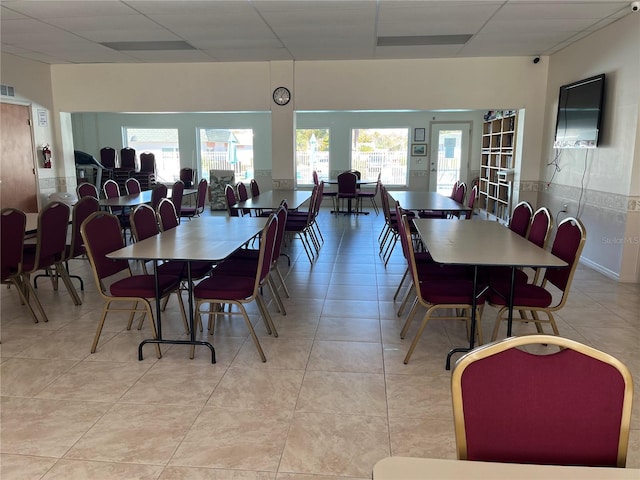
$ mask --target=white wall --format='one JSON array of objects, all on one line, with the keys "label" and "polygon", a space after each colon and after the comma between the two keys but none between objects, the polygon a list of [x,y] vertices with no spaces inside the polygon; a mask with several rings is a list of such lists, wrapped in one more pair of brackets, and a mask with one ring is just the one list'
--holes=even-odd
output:
[{"label": "white wall", "polygon": [[[539,197],[540,203],[550,206],[555,215],[563,203],[569,203],[569,215],[578,216],[585,225],[587,232],[587,241],[582,256],[583,261],[611,277],[630,282],[640,282],[640,154],[639,150],[640,56],[640,14],[629,15],[550,57],[547,99],[543,136],[544,152],[540,172],[542,182]],[[602,73],[606,73],[606,91],[601,142],[598,148],[593,150],[561,150],[558,161],[561,170],[553,176],[553,168],[546,165],[554,156],[553,143],[559,86]],[[554,177],[550,187],[546,185]]]}]

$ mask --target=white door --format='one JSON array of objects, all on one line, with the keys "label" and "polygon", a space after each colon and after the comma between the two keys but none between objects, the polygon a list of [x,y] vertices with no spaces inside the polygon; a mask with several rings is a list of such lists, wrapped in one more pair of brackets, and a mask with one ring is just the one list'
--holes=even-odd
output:
[{"label": "white door", "polygon": [[452,190],[453,184],[458,180],[467,181],[467,174],[469,166],[469,141],[471,126],[471,122],[449,123],[442,123],[432,122],[431,126],[429,180],[429,190],[438,192],[449,197]]}]

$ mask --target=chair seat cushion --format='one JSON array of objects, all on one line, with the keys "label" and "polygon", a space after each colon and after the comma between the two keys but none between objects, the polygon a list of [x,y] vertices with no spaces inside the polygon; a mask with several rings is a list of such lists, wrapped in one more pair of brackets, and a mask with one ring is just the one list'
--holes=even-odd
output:
[{"label": "chair seat cushion", "polygon": [[[512,270],[511,267],[501,267],[497,266],[495,267],[489,267],[483,270],[483,274],[485,274],[489,280],[490,284],[500,285],[506,282],[508,287],[511,277]],[[515,273],[515,279],[517,284],[525,284],[529,282],[529,278],[525,271],[516,268]]]},{"label": "chair seat cushion", "polygon": [[[170,261],[161,264],[158,268],[159,274],[170,275],[174,275],[185,280],[188,278],[187,263],[180,261]],[[208,274],[212,270],[213,266],[211,262],[205,261],[191,261],[191,273],[192,279],[197,279],[202,278]]]},{"label": "chair seat cushion", "polygon": [[[525,306],[545,308],[551,305],[553,298],[551,293],[542,287],[530,284],[520,284],[516,283],[514,290],[514,306]],[[495,305],[507,305],[510,287],[510,282],[505,281],[503,282],[493,282],[490,289],[489,302]]]},{"label": "chair seat cushion", "polygon": [[[118,297],[130,297],[155,298],[156,294],[154,275],[135,275],[117,281],[112,284],[109,289],[111,296]],[[160,296],[164,296],[169,292],[178,288],[179,284],[179,278],[169,275],[158,275],[158,289]]]},{"label": "chair seat cushion", "polygon": [[[448,277],[433,276],[426,280],[420,282],[421,293],[424,300],[432,304],[471,304],[473,295],[473,281]],[[477,305],[484,304],[485,299],[484,295],[477,299]],[[478,291],[482,290],[480,285]]]},{"label": "chair seat cushion", "polygon": [[214,271],[214,275],[200,282],[194,289],[194,296],[199,299],[226,300],[242,300],[250,297],[254,294],[255,276],[251,277],[226,275],[222,274],[218,275]]},{"label": "chair seat cushion", "polygon": [[258,256],[252,258],[248,256],[244,257],[236,257],[234,256],[229,258],[216,267],[215,272],[216,275],[221,275],[244,276],[251,277],[255,279],[258,265]]}]

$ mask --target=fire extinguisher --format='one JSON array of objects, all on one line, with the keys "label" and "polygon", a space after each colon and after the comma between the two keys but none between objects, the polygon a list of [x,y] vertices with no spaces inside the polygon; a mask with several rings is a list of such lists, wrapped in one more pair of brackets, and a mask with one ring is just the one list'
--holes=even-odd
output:
[{"label": "fire extinguisher", "polygon": [[42,147],[43,165],[44,168],[51,168],[52,164],[51,153],[51,151],[48,144]]}]

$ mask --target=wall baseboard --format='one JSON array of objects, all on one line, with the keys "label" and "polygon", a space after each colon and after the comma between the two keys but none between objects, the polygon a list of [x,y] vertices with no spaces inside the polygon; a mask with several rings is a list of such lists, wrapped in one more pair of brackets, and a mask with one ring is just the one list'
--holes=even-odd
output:
[{"label": "wall baseboard", "polygon": [[619,282],[620,278],[619,274],[592,261],[588,259],[584,258],[580,258],[579,262],[584,265],[600,273],[611,279]]}]

